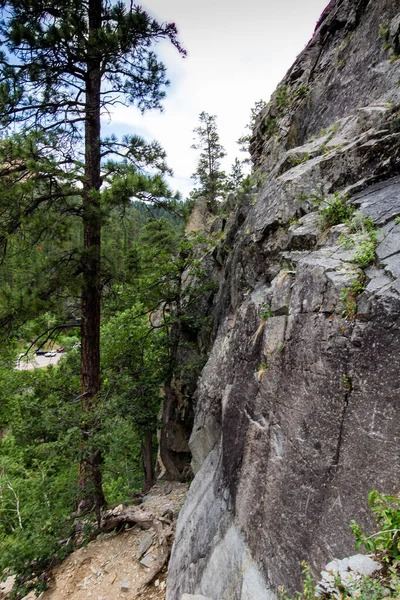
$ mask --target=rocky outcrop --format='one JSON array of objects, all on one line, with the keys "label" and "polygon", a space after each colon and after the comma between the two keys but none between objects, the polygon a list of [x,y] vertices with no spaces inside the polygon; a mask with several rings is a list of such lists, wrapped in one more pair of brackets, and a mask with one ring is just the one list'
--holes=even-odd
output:
[{"label": "rocky outcrop", "polygon": [[[372,487],[388,493],[397,491],[400,472],[399,326],[400,304],[400,100],[398,46],[400,17],[398,0],[338,0],[331,2],[321,18],[312,41],[301,54],[258,119],[251,146],[259,189],[237,199],[238,206],[225,225],[223,241],[213,254],[214,264],[212,276],[219,286],[213,306],[215,340],[196,390],[194,424],[190,444],[196,475],[179,519],[169,572],[167,600],[179,600],[183,594],[199,594],[215,600],[268,600],[275,598],[278,585],[294,591],[300,587],[301,561],[305,559],[316,573],[332,558],[351,554],[354,546],[349,526],[351,518],[371,527],[366,497]],[[339,208],[356,210],[352,228],[337,217],[332,227],[323,210],[337,200]]]}]

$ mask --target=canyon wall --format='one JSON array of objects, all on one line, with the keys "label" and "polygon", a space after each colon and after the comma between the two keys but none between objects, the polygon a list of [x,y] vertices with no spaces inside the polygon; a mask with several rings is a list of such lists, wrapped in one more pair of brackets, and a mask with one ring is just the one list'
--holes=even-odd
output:
[{"label": "canyon wall", "polygon": [[217,218],[210,229],[220,235],[207,264],[217,287],[210,311],[214,325],[214,342],[194,395],[195,420],[189,443],[195,477],[179,519],[169,571],[167,600],[180,600],[183,593],[201,594],[215,600],[267,600],[277,597],[277,588],[282,585],[292,591],[300,588],[302,561],[307,561],[316,572],[331,559],[353,553],[354,543],[349,526],[351,518],[372,528],[366,496],[372,488],[388,493],[398,492],[400,471],[400,331],[400,59],[400,8],[398,0],[337,0],[330,3],[320,19],[314,35],[256,121],[251,149],[255,170],[252,187],[229,199],[227,213]]}]

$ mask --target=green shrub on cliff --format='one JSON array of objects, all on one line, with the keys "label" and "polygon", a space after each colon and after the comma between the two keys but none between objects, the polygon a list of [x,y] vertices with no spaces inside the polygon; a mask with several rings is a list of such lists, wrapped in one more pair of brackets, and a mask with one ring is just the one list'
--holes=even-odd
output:
[{"label": "green shrub on cliff", "polygon": [[337,574],[331,573],[334,577],[331,589],[323,591],[318,585],[317,580],[311,575],[310,568],[307,563],[302,562],[303,586],[302,592],[298,592],[293,596],[289,596],[283,587],[278,589],[281,600],[315,600],[319,599],[350,600],[354,599],[361,600],[398,600],[400,596],[400,495],[395,496],[387,495],[372,489],[368,497],[370,508],[376,518],[378,531],[372,534],[366,534],[363,529],[355,521],[351,521],[351,529],[356,541],[356,551],[363,546],[368,553],[381,563],[383,568],[378,571],[372,576],[361,576],[356,573],[349,572],[349,577],[344,580]]},{"label": "green shrub on cliff", "polygon": [[349,201],[349,195],[338,192],[331,194],[327,194],[324,189],[321,183],[308,194],[303,193],[298,198],[297,203],[306,207],[312,210],[318,210],[321,216],[321,223],[324,228],[328,228],[341,223],[349,222],[353,216],[356,210],[354,206]]},{"label": "green shrub on cliff", "polygon": [[336,192],[332,195],[329,195],[321,201],[320,212],[324,225],[330,227],[347,221],[351,218],[355,211],[355,207],[349,203],[349,197]]},{"label": "green shrub on cliff", "polygon": [[363,546],[367,552],[376,554],[383,562],[389,564],[400,560],[400,496],[395,496],[385,495],[373,489],[369,494],[368,498],[371,511],[376,517],[376,521],[379,528],[379,532],[369,535],[365,534],[362,527],[358,525],[355,521],[351,521],[351,526],[352,532],[356,539],[356,550]]}]

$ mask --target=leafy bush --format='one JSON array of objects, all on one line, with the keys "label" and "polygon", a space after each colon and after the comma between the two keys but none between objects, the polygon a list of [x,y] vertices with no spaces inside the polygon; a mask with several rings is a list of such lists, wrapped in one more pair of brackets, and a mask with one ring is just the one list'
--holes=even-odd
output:
[{"label": "leafy bush", "polygon": [[353,262],[361,266],[359,267],[365,268],[372,264],[375,260],[375,255],[376,241],[370,238],[370,237],[360,242],[358,249],[353,259]]},{"label": "leafy bush", "polygon": [[260,315],[262,320],[265,321],[269,318],[273,316],[273,313],[269,305],[265,303],[266,304],[261,305],[260,311]]},{"label": "leafy bush", "polygon": [[376,517],[377,524],[380,529],[377,533],[370,535],[365,535],[363,528],[354,521],[351,522],[351,526],[352,532],[356,539],[356,550],[363,546],[369,552],[379,556],[385,563],[391,563],[400,559],[400,496],[393,496],[385,495],[374,490],[369,493],[368,499],[371,510]]},{"label": "leafy bush", "polygon": [[346,223],[351,218],[355,211],[354,206],[349,203],[348,196],[343,196],[338,193],[334,193],[322,201],[320,209],[320,213],[324,224],[329,227],[342,223]]},{"label": "leafy bush", "polygon": [[265,134],[266,137],[268,138],[272,136],[277,133],[278,133],[279,129],[276,117],[270,116],[272,115],[267,115],[264,120]]},{"label": "leafy bush", "polygon": [[322,595],[316,580],[311,574],[309,566],[304,562],[302,563],[303,585],[303,592],[298,592],[293,596],[289,596],[283,587],[277,589],[282,600],[316,600],[321,598],[339,600],[349,600],[353,598],[359,600],[399,600],[400,594],[400,496],[390,496],[372,490],[368,497],[371,510],[375,515],[379,531],[370,535],[366,535],[363,530],[355,521],[351,521],[352,532],[356,539],[356,551],[362,546],[377,559],[384,563],[386,568],[376,576],[360,576],[355,573],[353,578],[350,571],[349,579],[345,582],[338,576],[333,588]]},{"label": "leafy bush", "polygon": [[340,298],[342,305],[342,310],[341,315],[347,319],[352,319],[356,317],[357,311],[357,297],[365,288],[365,277],[363,272],[361,269],[357,275],[349,285],[341,291]]},{"label": "leafy bush", "polygon": [[358,245],[357,251],[353,259],[353,262],[358,264],[361,268],[365,268],[372,264],[375,260],[375,249],[378,243],[378,237],[375,225],[370,217],[366,217],[357,211],[353,216],[349,223],[350,228],[353,233],[359,234],[358,237],[352,238],[347,238],[350,247],[356,244]]},{"label": "leafy bush", "polygon": [[300,204],[307,205],[311,208],[320,212],[323,227],[330,227],[342,223],[348,223],[354,214],[356,209],[349,201],[349,196],[338,192],[327,195],[324,191],[323,186],[319,185],[316,189],[312,190],[310,194],[301,193],[297,201]]}]

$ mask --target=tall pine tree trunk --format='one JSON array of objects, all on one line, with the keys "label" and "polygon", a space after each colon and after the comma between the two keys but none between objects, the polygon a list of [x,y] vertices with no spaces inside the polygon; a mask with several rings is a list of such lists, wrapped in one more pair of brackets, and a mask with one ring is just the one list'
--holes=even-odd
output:
[{"label": "tall pine tree trunk", "polygon": [[[81,381],[81,390],[84,421],[82,426],[83,442],[83,454],[80,467],[80,486],[85,507],[94,506],[99,515],[100,508],[104,503],[101,472],[101,453],[93,447],[91,439],[95,432],[95,412],[100,386],[100,306],[101,292],[100,269],[101,234],[100,193],[101,180],[100,165],[101,160],[100,149],[100,102],[101,80],[100,61],[95,53],[87,59],[85,137],[85,177],[83,189],[83,219],[84,239],[83,264],[83,286],[81,304],[82,312]],[[89,50],[97,47],[96,41],[97,31],[101,28],[102,0],[89,0]]]},{"label": "tall pine tree trunk", "polygon": [[144,480],[143,491],[146,492],[152,487],[155,482],[155,467],[153,455],[153,434],[151,429],[146,429],[144,436],[144,440],[142,444],[142,456],[144,468]]}]

